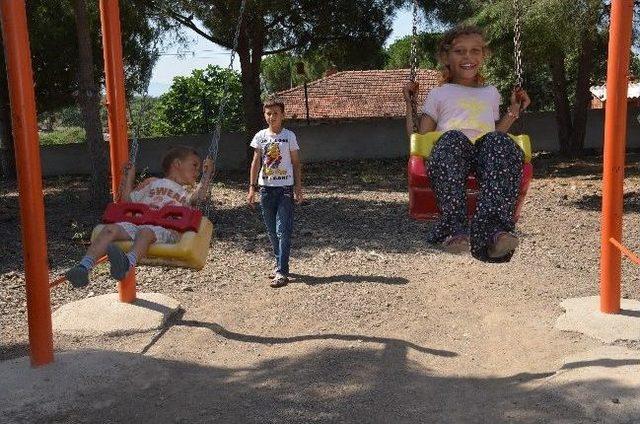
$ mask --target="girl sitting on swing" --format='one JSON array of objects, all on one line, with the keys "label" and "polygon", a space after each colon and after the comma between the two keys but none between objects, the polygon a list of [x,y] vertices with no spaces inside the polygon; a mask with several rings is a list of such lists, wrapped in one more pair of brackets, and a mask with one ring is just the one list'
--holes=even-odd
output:
[{"label": "girl sitting on swing", "polygon": [[[446,32],[438,50],[438,59],[443,69],[444,84],[429,93],[421,110],[418,126],[419,133],[438,131],[444,132],[435,145],[427,163],[429,176],[441,215],[428,234],[428,242],[441,245],[448,252],[459,253],[470,249],[473,257],[486,262],[509,262],[518,244],[518,239],[512,232],[515,228],[514,215],[522,171],[523,152],[506,133],[522,112],[530,103],[527,93],[519,87],[513,91],[506,114],[501,117],[499,109],[500,95],[495,86],[485,84],[480,72],[487,55],[486,42],[482,30],[475,26],[460,26]],[[469,172],[475,172],[480,188],[476,210],[471,220],[467,219],[466,183]],[[406,125],[409,135],[413,129],[412,101],[419,88],[417,82],[409,82],[403,90],[406,106]]]},{"label": "girl sitting on swing", "polygon": [[[126,171],[124,188],[120,199],[125,202],[145,203],[156,210],[168,205],[192,206],[207,195],[207,188],[213,172],[213,161],[207,158],[202,167],[202,179],[190,195],[184,186],[194,186],[200,173],[201,160],[196,149],[184,146],[175,146],[167,151],[162,160],[162,167],[165,178],[148,178],[133,189],[135,178],[135,168],[131,165]],[[153,225],[137,225],[127,222],[113,223],[105,226],[89,247],[86,254],[79,263],[64,274],[73,287],[85,287],[89,282],[89,272],[95,265],[97,259],[107,254],[110,264],[110,276],[119,281],[123,279],[127,273],[147,252],[152,243],[176,243],[179,239],[179,235],[176,231]],[[126,254],[112,242],[133,240],[133,246],[130,252]]]}]

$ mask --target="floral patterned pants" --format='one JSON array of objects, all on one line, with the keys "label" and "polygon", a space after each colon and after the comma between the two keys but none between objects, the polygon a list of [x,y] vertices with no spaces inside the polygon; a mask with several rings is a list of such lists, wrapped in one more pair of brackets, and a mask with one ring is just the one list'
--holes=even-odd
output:
[{"label": "floral patterned pants", "polygon": [[[470,236],[471,253],[477,259],[487,262],[507,262],[511,259],[512,253],[500,258],[490,258],[487,252],[493,237],[499,231],[513,231],[515,227],[514,216],[521,178],[524,155],[522,151],[507,134],[498,132],[487,133],[473,144],[465,134],[457,130],[452,130],[444,133],[435,145],[427,163],[430,181],[442,215],[429,231],[428,238],[429,243],[440,243],[448,236],[466,234]],[[467,216],[467,199],[466,192],[467,178],[471,171],[475,173],[479,186],[476,212],[469,222]]]}]

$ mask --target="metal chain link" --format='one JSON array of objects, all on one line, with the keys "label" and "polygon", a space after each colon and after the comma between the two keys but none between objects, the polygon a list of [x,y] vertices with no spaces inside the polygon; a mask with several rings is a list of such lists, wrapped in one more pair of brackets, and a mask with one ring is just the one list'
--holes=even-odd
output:
[{"label": "metal chain link", "polygon": [[515,70],[516,78],[515,87],[518,89],[522,87],[523,83],[523,77],[522,60],[521,37],[521,15],[520,0],[513,0],[513,5],[515,18],[514,23],[514,52]]},{"label": "metal chain link", "polygon": [[[417,77],[418,61],[418,54],[417,50],[418,44],[418,33],[417,29],[418,25],[418,0],[413,0],[412,34],[410,64],[410,82],[415,82]],[[417,102],[418,94],[416,91],[411,100],[411,104],[413,123],[413,132],[418,133],[418,125]]]},{"label": "metal chain link", "polygon": [[121,179],[116,198],[117,203],[122,200],[122,195],[126,182],[128,172],[136,165],[139,148],[140,128],[142,124],[145,113],[145,106],[148,101],[148,93],[146,90],[141,97],[141,106],[140,110],[136,115],[138,116],[138,120],[134,122],[133,115],[129,104],[126,110],[127,111],[129,123],[128,127],[133,129],[131,136],[131,143],[129,147],[129,159],[123,170],[123,174]]},{"label": "metal chain link", "polygon": [[418,64],[418,56],[417,52],[418,36],[417,32],[418,20],[418,0],[413,0],[413,9],[412,32],[411,50],[410,57],[410,81],[415,83]]},{"label": "metal chain link", "polygon": [[[226,78],[223,90],[223,95],[219,107],[216,125],[207,154],[206,159],[212,159],[215,168],[217,158],[223,117],[228,97],[230,78]],[[236,53],[238,47],[239,37],[246,5],[246,0],[242,0],[240,6],[238,20],[235,31],[228,70],[232,72]],[[204,205],[203,215],[209,216],[212,203],[210,189],[211,177],[206,183],[206,190],[207,195],[205,200],[201,198],[198,202],[198,206],[201,210],[203,201]]]}]

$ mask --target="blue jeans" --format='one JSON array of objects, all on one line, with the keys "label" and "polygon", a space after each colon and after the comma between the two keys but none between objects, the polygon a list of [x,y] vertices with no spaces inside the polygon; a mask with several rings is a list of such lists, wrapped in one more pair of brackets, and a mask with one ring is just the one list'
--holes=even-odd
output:
[{"label": "blue jeans", "polygon": [[264,186],[260,188],[260,202],[264,221],[272,246],[276,262],[277,271],[285,276],[289,274],[289,262],[292,228],[293,230],[293,189],[291,186],[277,187],[272,187]]}]

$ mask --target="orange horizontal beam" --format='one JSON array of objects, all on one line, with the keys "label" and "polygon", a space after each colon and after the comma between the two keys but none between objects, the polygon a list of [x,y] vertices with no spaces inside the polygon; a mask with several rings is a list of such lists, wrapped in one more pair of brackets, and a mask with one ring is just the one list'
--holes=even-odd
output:
[{"label": "orange horizontal beam", "polygon": [[612,244],[623,254],[629,259],[633,262],[639,265],[640,265],[640,257],[639,257],[623,245],[613,238],[610,238],[609,241]]}]

